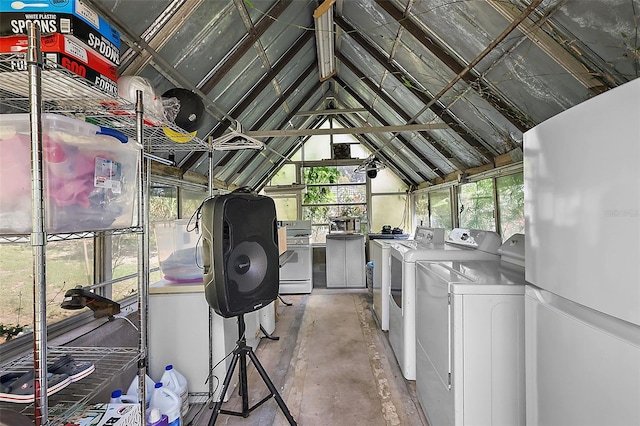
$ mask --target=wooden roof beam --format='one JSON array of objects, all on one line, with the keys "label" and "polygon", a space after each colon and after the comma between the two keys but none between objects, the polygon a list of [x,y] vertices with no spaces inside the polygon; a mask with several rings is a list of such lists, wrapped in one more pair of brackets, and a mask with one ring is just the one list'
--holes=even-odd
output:
[{"label": "wooden roof beam", "polygon": [[[376,152],[375,156],[384,163],[386,167],[390,168],[407,186],[417,186],[418,183],[409,178],[398,166],[393,160],[392,158],[382,151],[372,139],[365,134],[358,134],[353,135],[372,152]],[[353,122],[354,116],[344,116],[337,116],[336,118],[343,126],[348,127],[348,126],[355,127],[356,123]],[[362,119],[359,115],[358,118]]]}]

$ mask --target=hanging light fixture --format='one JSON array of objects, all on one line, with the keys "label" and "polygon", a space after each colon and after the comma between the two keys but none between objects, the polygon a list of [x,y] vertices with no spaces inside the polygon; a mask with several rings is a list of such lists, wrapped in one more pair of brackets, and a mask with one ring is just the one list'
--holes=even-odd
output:
[{"label": "hanging light fixture", "polygon": [[321,5],[316,8],[313,14],[315,25],[316,44],[319,70],[320,81],[324,81],[333,76],[336,72],[336,61],[334,53],[334,34],[333,5],[337,0],[325,0]]},{"label": "hanging light fixture", "polygon": [[363,163],[354,170],[355,173],[366,173],[368,177],[372,179],[377,177],[377,172],[387,167],[383,163],[374,156],[370,156],[370,157],[366,159]]}]

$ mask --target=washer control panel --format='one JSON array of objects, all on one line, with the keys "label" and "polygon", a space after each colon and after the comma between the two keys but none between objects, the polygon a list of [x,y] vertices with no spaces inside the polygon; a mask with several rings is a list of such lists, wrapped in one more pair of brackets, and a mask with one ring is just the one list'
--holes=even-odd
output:
[{"label": "washer control panel", "polygon": [[487,231],[474,229],[460,228],[455,228],[450,232],[448,242],[451,243],[461,245],[491,253],[496,253],[501,244],[501,237],[496,233],[492,231]]},{"label": "washer control panel", "polygon": [[418,226],[415,232],[414,241],[419,245],[421,244],[444,243],[444,228],[431,228]]}]

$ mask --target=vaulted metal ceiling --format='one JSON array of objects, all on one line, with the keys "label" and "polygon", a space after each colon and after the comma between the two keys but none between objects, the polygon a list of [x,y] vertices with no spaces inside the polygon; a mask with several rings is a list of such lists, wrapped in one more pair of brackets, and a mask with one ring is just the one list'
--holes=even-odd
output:
[{"label": "vaulted metal ceiling", "polygon": [[[293,130],[314,128],[330,114],[346,127],[388,127],[379,132],[360,134],[359,139],[408,184],[415,187],[438,183],[464,172],[483,171],[521,160],[523,131],[587,99],[640,76],[639,0],[338,0],[334,6],[336,74],[323,82],[319,81],[313,13],[321,1],[306,0],[86,0],[123,33],[121,74],[146,76],[159,94],[174,86],[195,90],[204,100],[208,117],[198,132],[199,139],[218,138],[241,125],[244,133],[287,130],[262,139],[267,150],[213,151],[214,175],[219,185],[260,187],[305,139]],[[176,144],[157,149],[156,154],[173,159],[182,172],[191,171],[208,175],[209,162],[206,147]]]}]

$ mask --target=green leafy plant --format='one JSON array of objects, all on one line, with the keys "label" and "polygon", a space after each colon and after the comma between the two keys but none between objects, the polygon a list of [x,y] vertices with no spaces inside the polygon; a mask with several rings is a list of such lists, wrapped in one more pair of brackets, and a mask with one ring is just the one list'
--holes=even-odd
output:
[{"label": "green leafy plant", "polygon": [[[304,169],[304,181],[307,185],[307,192],[304,196],[303,201],[304,204],[319,204],[336,202],[335,195],[328,187],[322,186],[311,186],[314,184],[333,184],[337,182],[340,175],[339,169],[328,167],[310,167]],[[314,223],[320,223],[325,222],[329,209],[327,206],[311,206],[306,210],[307,216],[304,218],[310,220]]]},{"label": "green leafy plant", "polygon": [[24,326],[16,325],[8,325],[0,324],[0,339],[5,338],[3,339],[7,341],[17,336],[24,330]]}]

